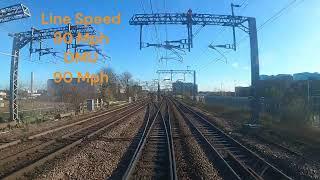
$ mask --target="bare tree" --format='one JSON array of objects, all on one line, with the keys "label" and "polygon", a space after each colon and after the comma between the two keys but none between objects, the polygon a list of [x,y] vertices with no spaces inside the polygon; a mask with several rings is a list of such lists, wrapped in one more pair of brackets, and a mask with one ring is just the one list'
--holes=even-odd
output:
[{"label": "bare tree", "polygon": [[118,87],[119,89],[119,83],[118,76],[114,71],[112,68],[103,68],[101,71],[106,74],[108,75],[108,82],[104,82],[99,86],[100,94],[99,92],[99,97],[103,99],[106,103],[107,102],[114,99],[118,98],[118,94],[119,92]]},{"label": "bare tree", "polygon": [[77,112],[79,112],[80,108],[80,104],[85,102],[88,99],[93,99],[97,98],[96,88],[87,84],[84,82],[82,86],[81,84],[76,86],[71,84],[60,84],[59,90],[58,91],[56,95],[57,96],[61,99],[61,102],[67,103],[72,106],[70,107]]},{"label": "bare tree", "polygon": [[130,96],[130,92],[129,83],[132,77],[132,74],[126,71],[127,72],[122,73],[121,76],[121,81],[120,79],[123,88],[125,88],[125,92],[127,100]]},{"label": "bare tree", "polygon": [[106,82],[102,83],[99,87],[99,97],[103,99],[106,102],[116,99],[118,100],[123,98],[120,92],[120,88],[125,89],[125,99],[127,99],[135,94],[137,94],[137,91],[138,83],[132,79],[132,75],[131,73],[127,71],[120,74],[118,74],[111,68],[104,68],[100,70],[104,72],[103,73],[107,74],[109,78],[109,80],[106,84]]}]

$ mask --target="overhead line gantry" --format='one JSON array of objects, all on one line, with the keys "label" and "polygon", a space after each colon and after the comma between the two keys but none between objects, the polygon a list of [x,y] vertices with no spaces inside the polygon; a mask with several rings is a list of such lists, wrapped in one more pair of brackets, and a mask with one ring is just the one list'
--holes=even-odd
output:
[{"label": "overhead line gantry", "polygon": [[29,10],[25,5],[21,4],[17,4],[15,5],[14,5],[3,8],[0,9],[0,23],[3,23],[15,20],[26,18],[31,16],[31,14]]},{"label": "overhead line gantry", "polygon": [[[232,15],[201,14],[193,13],[190,8],[187,13],[163,13],[141,14],[136,14],[129,20],[129,24],[132,25],[140,26],[140,50],[142,47],[142,34],[143,26],[154,25],[164,25],[168,24],[175,25],[183,25],[187,27],[187,33],[188,46],[189,52],[193,45],[193,26],[197,25],[200,26],[206,26],[211,25],[228,27],[237,28],[249,34],[250,38],[251,70],[251,93],[252,97],[251,107],[252,111],[251,124],[257,124],[259,119],[260,105],[260,98],[257,91],[257,88],[259,80],[259,66],[258,43],[257,36],[256,19],[252,17],[236,16],[232,13]],[[232,48],[236,50],[236,47]]]},{"label": "overhead line gantry", "polygon": [[30,31],[9,34],[9,36],[13,37],[13,41],[11,61],[10,84],[10,121],[20,122],[18,114],[18,105],[17,101],[18,93],[18,69],[20,50],[24,47],[30,42],[30,49],[32,46],[32,42],[37,41],[41,41],[47,39],[53,39],[56,32],[61,32],[61,34],[67,33],[67,32],[71,33],[73,37],[77,37],[79,33],[84,34],[88,33],[90,35],[95,35],[96,33],[92,26],[78,25],[73,26],[69,24],[68,26],[55,28],[42,29],[38,30],[32,27]]},{"label": "overhead line gantry", "polygon": [[[18,4],[14,5],[3,8],[0,9],[0,24],[3,23],[7,22],[21,19],[31,17],[31,14],[28,7],[22,4]],[[17,81],[14,83],[12,83],[13,81],[10,80],[10,90],[16,89],[15,90],[15,97],[11,92],[13,91],[10,91],[10,119],[13,120],[13,117],[18,117],[18,106],[16,100],[17,89],[18,88],[13,88],[13,85],[15,84],[15,87],[17,87]],[[13,77],[13,73],[12,69],[17,68],[19,67],[15,63],[16,67],[11,67],[11,77]],[[12,59],[17,58],[12,56]],[[13,63],[11,63],[11,66],[12,66]],[[16,116],[14,115],[12,114],[16,114]]]}]

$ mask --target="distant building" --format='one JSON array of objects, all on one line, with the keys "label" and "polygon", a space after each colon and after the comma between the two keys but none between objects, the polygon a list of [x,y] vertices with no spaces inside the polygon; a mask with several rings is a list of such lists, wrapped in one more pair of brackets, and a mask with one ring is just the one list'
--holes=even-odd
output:
[{"label": "distant building", "polygon": [[3,98],[6,98],[7,93],[2,91],[0,91],[0,106],[2,109],[5,105],[3,100],[5,99]]},{"label": "distant building", "polygon": [[285,80],[289,81],[293,80],[293,76],[290,74],[280,74],[276,75],[260,75],[260,80]]},{"label": "distant building", "polygon": [[250,87],[235,87],[235,96],[240,97],[246,97],[250,96]]},{"label": "distant building", "polygon": [[235,96],[235,92],[227,91],[218,91],[214,92],[210,92],[209,94],[206,95],[211,96]]},{"label": "distant building", "polygon": [[142,86],[136,85],[131,86],[129,87],[130,91],[131,91],[136,94],[142,92]]},{"label": "distant building", "polygon": [[91,84],[84,81],[77,82],[78,80],[78,78],[73,78],[71,83],[66,83],[63,81],[59,82],[61,83],[56,83],[55,84],[54,79],[49,79],[47,82],[47,90],[48,96],[52,96],[52,97],[56,96],[60,96],[64,94],[69,94],[76,93],[85,94],[86,96],[91,95],[93,95],[97,93],[97,86],[93,85],[93,87]]},{"label": "distant building", "polygon": [[197,95],[201,96],[205,96],[211,93],[210,91],[201,91],[197,93],[199,94]]},{"label": "distant building", "polygon": [[[174,95],[179,95],[192,96],[193,94],[194,84],[192,83],[186,83],[178,81],[173,83],[172,84],[172,90]],[[198,90],[197,85],[195,87],[195,94],[197,94]]]},{"label": "distant building", "polygon": [[42,95],[43,95],[47,94],[47,90],[41,89],[40,89],[35,92]]},{"label": "distant building", "polygon": [[296,80],[320,80],[320,74],[316,72],[314,73],[305,72],[303,73],[297,73],[293,75],[293,79]]},{"label": "distant building", "polygon": [[287,74],[269,75],[260,75],[260,80],[296,80],[294,81],[301,80],[320,80],[320,73],[315,72],[315,73],[304,72],[302,73],[298,73],[291,75],[292,74]]},{"label": "distant building", "polygon": [[196,101],[199,102],[205,103],[205,96],[203,95],[197,95],[196,97]]},{"label": "distant building", "polygon": [[7,93],[3,91],[0,91],[0,97],[5,98],[7,97]]},{"label": "distant building", "polygon": [[122,94],[124,94],[126,91],[126,89],[124,88],[120,88],[119,92]]},{"label": "distant building", "polygon": [[260,75],[260,80],[265,80],[270,78],[270,76],[268,75]]}]

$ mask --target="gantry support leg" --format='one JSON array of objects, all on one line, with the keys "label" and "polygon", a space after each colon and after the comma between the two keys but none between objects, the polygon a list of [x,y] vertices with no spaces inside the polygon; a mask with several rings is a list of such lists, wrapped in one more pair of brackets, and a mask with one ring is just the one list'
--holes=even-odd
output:
[{"label": "gantry support leg", "polygon": [[18,41],[19,40],[15,37],[14,36],[13,43],[12,53],[11,62],[10,83],[10,121],[14,121],[18,123],[20,122],[20,120],[18,114],[18,100],[17,102],[18,94],[18,71],[19,55],[19,51],[20,51],[17,43]]},{"label": "gantry support leg", "polygon": [[143,25],[140,25],[140,51],[142,48],[142,35]]},{"label": "gantry support leg", "polygon": [[192,24],[188,24],[187,26],[188,36],[188,50],[190,53],[192,46],[193,48],[193,41],[192,28]]},{"label": "gantry support leg", "polygon": [[196,92],[197,94],[196,89],[197,91],[196,84],[196,71],[194,71],[193,74],[194,77],[193,78],[194,82],[193,80],[193,101],[196,101]]},{"label": "gantry support leg", "polygon": [[258,124],[259,122],[260,106],[260,97],[258,91],[258,87],[260,78],[259,69],[259,60],[258,45],[257,32],[256,23],[256,19],[254,18],[248,18],[249,30],[250,41],[251,57],[251,92],[252,96],[251,105],[252,115],[251,120],[251,124]]}]

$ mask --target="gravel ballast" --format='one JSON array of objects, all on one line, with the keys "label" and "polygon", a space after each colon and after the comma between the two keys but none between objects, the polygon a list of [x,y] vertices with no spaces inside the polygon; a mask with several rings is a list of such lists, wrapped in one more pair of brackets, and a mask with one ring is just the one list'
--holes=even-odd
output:
[{"label": "gravel ballast", "polygon": [[56,160],[46,164],[43,168],[29,177],[35,176],[35,179],[98,179],[104,179],[110,177],[112,173],[117,166],[120,159],[125,152],[142,123],[145,111],[141,111],[132,116],[103,134],[65,153],[56,159]]}]

